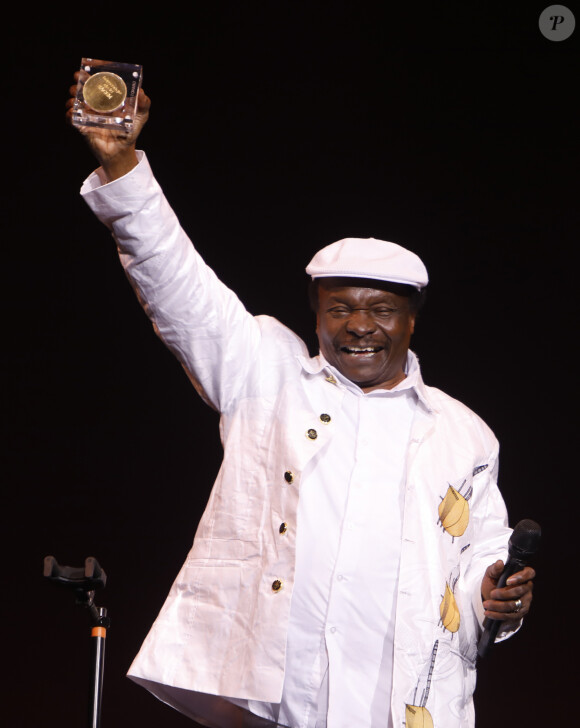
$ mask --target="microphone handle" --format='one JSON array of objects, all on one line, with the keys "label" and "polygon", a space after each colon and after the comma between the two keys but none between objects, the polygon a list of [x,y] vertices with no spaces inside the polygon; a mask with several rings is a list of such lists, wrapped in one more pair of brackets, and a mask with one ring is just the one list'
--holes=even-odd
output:
[{"label": "microphone handle", "polygon": [[[494,643],[503,620],[489,618],[485,618],[484,623],[484,630],[478,644],[478,653],[479,657],[485,657]],[[501,588],[505,586],[508,578],[515,573],[522,570],[526,566],[526,562],[510,555],[501,574],[496,588]]]}]

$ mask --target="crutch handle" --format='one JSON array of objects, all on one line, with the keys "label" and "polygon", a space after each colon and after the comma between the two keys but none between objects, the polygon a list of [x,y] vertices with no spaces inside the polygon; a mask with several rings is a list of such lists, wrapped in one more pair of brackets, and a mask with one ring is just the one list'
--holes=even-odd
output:
[{"label": "crutch handle", "polygon": [[44,563],[44,576],[48,578],[55,583],[81,590],[88,591],[93,591],[104,587],[107,579],[106,574],[94,557],[86,557],[84,567],[73,567],[60,565],[54,556],[45,556]]}]

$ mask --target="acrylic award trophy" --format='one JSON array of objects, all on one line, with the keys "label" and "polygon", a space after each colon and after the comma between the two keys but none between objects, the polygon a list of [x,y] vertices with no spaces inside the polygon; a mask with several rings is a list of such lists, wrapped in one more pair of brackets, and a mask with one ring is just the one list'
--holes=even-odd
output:
[{"label": "acrylic award trophy", "polygon": [[142,79],[142,66],[134,64],[110,62],[88,58],[82,58],[72,119],[74,126],[92,126],[130,131],[135,120],[138,94]]}]

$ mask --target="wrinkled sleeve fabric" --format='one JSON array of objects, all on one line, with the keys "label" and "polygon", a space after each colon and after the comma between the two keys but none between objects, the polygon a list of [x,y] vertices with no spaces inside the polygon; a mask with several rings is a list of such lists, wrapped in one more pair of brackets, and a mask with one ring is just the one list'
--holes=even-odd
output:
[{"label": "wrinkled sleeve fabric", "polygon": [[86,179],[81,189],[82,196],[96,216],[111,232],[116,242],[120,259],[127,276],[156,332],[181,363],[199,393],[208,404],[220,412],[227,411],[241,395],[247,376],[256,362],[260,345],[260,327],[255,318],[248,313],[235,294],[222,283],[205,263],[187,236],[154,177],[145,154],[138,151],[139,163],[130,173],[107,184],[100,168]]}]

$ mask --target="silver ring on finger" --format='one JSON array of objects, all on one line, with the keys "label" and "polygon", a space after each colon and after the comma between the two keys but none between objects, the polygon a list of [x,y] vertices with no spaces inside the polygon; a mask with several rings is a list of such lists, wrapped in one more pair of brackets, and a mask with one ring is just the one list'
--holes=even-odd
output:
[{"label": "silver ring on finger", "polygon": [[522,607],[522,603],[521,599],[518,598],[515,602],[514,610],[512,611],[517,612],[519,612],[520,611]]}]

